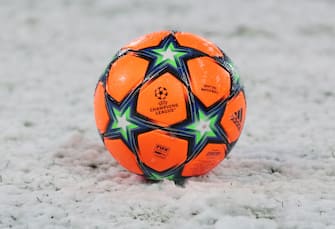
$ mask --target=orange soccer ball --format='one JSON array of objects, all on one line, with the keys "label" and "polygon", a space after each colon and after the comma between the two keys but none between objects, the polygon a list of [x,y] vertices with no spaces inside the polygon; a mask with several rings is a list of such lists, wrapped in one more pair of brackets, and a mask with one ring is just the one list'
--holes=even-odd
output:
[{"label": "orange soccer ball", "polygon": [[245,94],[238,74],[230,58],[214,44],[198,36],[189,33],[172,31],[161,31],[142,36],[120,49],[114,57],[99,80],[94,94],[94,105],[96,124],[102,139],[107,149],[120,164],[131,172],[142,175],[151,180],[160,180],[164,178],[176,180],[192,176],[202,175],[210,171],[222,161],[230,151],[239,138],[245,121],[246,107]]}]

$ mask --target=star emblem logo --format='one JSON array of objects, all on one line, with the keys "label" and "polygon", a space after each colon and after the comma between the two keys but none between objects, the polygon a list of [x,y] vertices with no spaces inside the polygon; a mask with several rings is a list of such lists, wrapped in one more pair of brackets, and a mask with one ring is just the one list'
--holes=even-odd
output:
[{"label": "star emblem logo", "polygon": [[167,64],[173,67],[174,68],[179,68],[177,67],[181,65],[181,57],[187,55],[187,51],[184,50],[177,47],[176,47],[174,43],[170,42],[171,43],[168,43],[164,46],[162,48],[152,49],[153,52],[157,54],[157,58],[155,59],[154,66],[160,65]]},{"label": "star emblem logo", "polygon": [[148,80],[158,76],[162,73],[166,71],[171,73],[185,84],[189,86],[188,72],[186,64],[187,60],[206,55],[195,49],[179,45],[179,44],[175,37],[171,34],[162,40],[159,45],[147,48],[137,51],[137,55],[141,57],[149,60],[150,62],[146,75],[146,80]]},{"label": "star emblem logo", "polygon": [[222,114],[218,111],[220,110],[207,112],[202,109],[199,107],[198,111],[196,112],[195,113],[193,122],[189,124],[184,127],[187,132],[194,138],[194,142],[193,151],[197,151],[202,149],[201,148],[209,141],[215,141],[220,142],[224,141],[224,138],[220,130],[219,122],[221,115]]},{"label": "star emblem logo", "polygon": [[133,131],[134,130],[140,128],[138,124],[131,118],[131,109],[129,106],[126,110],[122,111],[118,109],[114,106],[113,106],[108,109],[112,119],[111,120],[106,137],[117,138],[121,137],[128,146],[131,147],[131,135]]}]

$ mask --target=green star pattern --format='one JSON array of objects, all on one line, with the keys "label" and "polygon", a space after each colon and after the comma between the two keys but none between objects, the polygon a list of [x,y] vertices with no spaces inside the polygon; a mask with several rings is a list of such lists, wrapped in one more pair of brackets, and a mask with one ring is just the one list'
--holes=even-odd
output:
[{"label": "green star pattern", "polygon": [[215,131],[217,129],[215,125],[218,119],[218,115],[215,115],[211,117],[210,115],[206,115],[203,111],[199,110],[199,113],[197,118],[196,121],[186,127],[188,129],[194,130],[192,131],[195,132],[195,144],[197,145],[202,141],[210,137],[217,137],[217,135]]},{"label": "green star pattern", "polygon": [[188,53],[185,51],[179,49],[174,46],[174,43],[171,42],[169,43],[163,47],[158,49],[152,49],[152,53],[153,51],[155,53],[157,57],[155,61],[154,66],[157,66],[163,64],[170,64],[172,67],[177,68],[179,63],[181,62],[180,58]]},{"label": "green star pattern", "polygon": [[116,109],[117,108],[112,108],[113,113],[114,115],[114,119],[111,127],[112,129],[113,130],[120,133],[123,138],[128,142],[128,133],[130,133],[132,129],[134,129],[138,128],[138,125],[137,125],[130,120],[130,106],[125,112],[121,113],[122,112]]}]

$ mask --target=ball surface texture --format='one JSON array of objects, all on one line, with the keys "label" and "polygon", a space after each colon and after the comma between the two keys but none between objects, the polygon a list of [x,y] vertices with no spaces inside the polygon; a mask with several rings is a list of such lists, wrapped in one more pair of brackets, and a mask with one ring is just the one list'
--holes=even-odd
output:
[{"label": "ball surface texture", "polygon": [[112,59],[97,84],[94,96],[94,106],[96,125],[106,148],[121,165],[130,171],[152,180],[160,180],[165,178],[173,180],[205,174],[214,168],[225,158],[237,141],[243,128],[246,112],[246,103],[244,89],[240,82],[240,77],[230,58],[219,48],[210,41],[190,33],[171,31],[161,31],[145,35],[122,47]]}]

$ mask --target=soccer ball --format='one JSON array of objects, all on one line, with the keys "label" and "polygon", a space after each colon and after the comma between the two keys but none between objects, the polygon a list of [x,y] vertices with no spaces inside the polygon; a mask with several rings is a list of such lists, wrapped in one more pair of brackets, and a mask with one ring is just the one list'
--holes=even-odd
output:
[{"label": "soccer ball", "polygon": [[120,164],[131,172],[141,175],[150,180],[160,180],[165,178],[174,180],[206,174],[221,162],[228,154],[239,138],[244,124],[246,112],[246,104],[244,91],[240,82],[240,78],[230,58],[214,44],[198,36],[189,33],[172,31],[162,31],[145,35],[122,47],[112,59],[97,84],[94,97],[94,108],[97,128],[107,149]]}]

